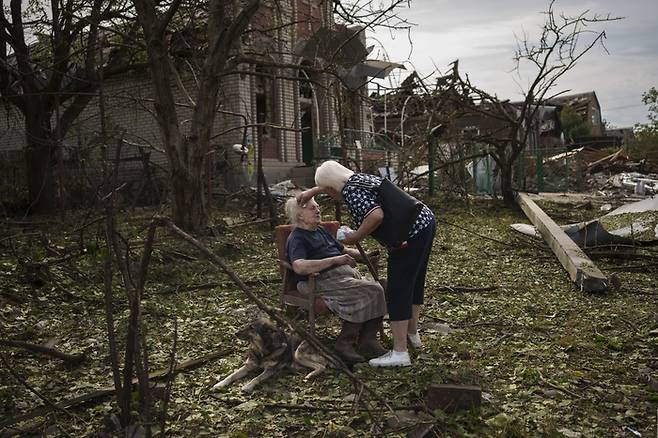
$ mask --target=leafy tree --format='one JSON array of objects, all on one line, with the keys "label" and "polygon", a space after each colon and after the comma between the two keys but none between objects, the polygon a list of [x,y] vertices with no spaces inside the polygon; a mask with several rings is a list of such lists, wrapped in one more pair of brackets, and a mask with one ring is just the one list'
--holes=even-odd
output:
[{"label": "leafy tree", "polygon": [[574,109],[569,105],[565,105],[560,112],[560,119],[565,137],[568,141],[573,142],[575,138],[591,135],[591,124],[587,121]]},{"label": "leafy tree", "polygon": [[655,87],[651,87],[647,92],[643,93],[642,101],[648,108],[648,115],[649,123],[643,124],[637,124],[635,127],[635,143],[632,153],[636,158],[645,159],[654,163],[658,163],[658,91]]}]

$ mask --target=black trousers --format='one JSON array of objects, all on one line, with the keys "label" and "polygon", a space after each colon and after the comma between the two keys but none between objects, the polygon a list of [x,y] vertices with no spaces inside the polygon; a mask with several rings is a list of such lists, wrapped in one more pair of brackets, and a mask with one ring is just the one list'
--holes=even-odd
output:
[{"label": "black trousers", "polygon": [[399,249],[390,249],[388,255],[387,293],[389,317],[391,321],[401,321],[411,319],[412,315],[412,305],[423,305],[425,280],[434,236],[436,232],[436,223],[433,218],[431,223],[408,241],[406,247]]}]

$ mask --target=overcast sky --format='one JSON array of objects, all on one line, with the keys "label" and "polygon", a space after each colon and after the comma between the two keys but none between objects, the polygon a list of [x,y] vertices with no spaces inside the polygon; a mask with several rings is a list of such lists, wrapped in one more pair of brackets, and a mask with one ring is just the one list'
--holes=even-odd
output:
[{"label": "overcast sky", "polygon": [[[513,72],[514,64],[512,58],[516,44],[515,35],[537,35],[544,18],[541,12],[546,10],[549,1],[531,0],[410,0],[410,8],[398,9],[398,14],[416,25],[408,32],[377,31],[367,43],[376,47],[369,57],[405,63],[408,72],[399,70],[388,79],[380,82],[389,86],[398,84],[409,71],[416,70],[422,74],[430,74],[437,66],[444,74],[449,68],[449,64],[456,59],[460,60],[460,71],[469,75],[475,85],[502,98],[520,99],[520,89],[529,79],[529,74],[520,78]],[[557,83],[556,91],[568,90],[572,93],[595,91],[601,105],[603,118],[615,127],[626,127],[638,122],[646,122],[646,107],[641,100],[642,93],[652,86],[658,87],[658,0],[605,0],[575,1],[557,0],[554,7],[557,12],[575,13],[589,10],[593,13],[625,17],[622,21],[601,24],[598,28],[606,31],[607,38],[605,42],[609,54],[597,46]]]}]

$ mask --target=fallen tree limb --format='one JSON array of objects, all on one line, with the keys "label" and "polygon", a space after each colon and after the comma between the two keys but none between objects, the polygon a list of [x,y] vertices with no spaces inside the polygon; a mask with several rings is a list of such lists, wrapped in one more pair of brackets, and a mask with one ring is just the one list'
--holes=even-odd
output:
[{"label": "fallen tree limb", "polygon": [[0,345],[19,348],[22,348],[29,351],[47,355],[60,359],[71,364],[78,364],[85,360],[85,354],[68,354],[43,345],[28,343],[28,342],[12,340],[0,339]]},{"label": "fallen tree limb", "polygon": [[233,229],[239,228],[243,227],[246,227],[259,224],[270,222],[272,221],[272,218],[268,217],[266,218],[260,219],[252,221],[239,223],[229,226],[226,228]]},{"label": "fallen tree limb", "polygon": [[[49,405],[40,406],[27,413],[16,416],[0,423],[0,427],[7,427],[42,416],[54,410],[63,410],[86,403],[99,400],[115,393],[115,386],[109,386],[86,394]],[[190,370],[200,366],[208,362],[227,355],[233,351],[233,349],[225,349],[213,352],[198,358],[189,360],[176,365],[173,370],[173,374],[186,370]],[[153,380],[165,377],[170,374],[170,367],[168,367],[149,374],[149,380]],[[137,378],[134,378],[132,384],[137,383]]]},{"label": "fallen tree limb", "polygon": [[351,381],[356,388],[363,389],[394,414],[394,411],[386,400],[374,390],[368,386],[346,367],[343,361],[313,335],[309,333],[294,322],[282,315],[275,309],[265,303],[255,295],[230,267],[222,259],[200,242],[179,228],[169,218],[154,218],[154,223],[164,226],[173,234],[179,237],[198,249],[202,253],[215,265],[223,270],[246,295],[265,313],[282,326],[287,326],[295,332],[299,334],[301,338],[307,341],[320,354],[334,364],[336,368],[345,374]]},{"label": "fallen tree limb", "polygon": [[435,289],[441,291],[446,291],[462,293],[475,292],[484,292],[491,291],[499,289],[499,286],[495,285],[490,286],[480,287],[474,287],[452,286],[440,286]]},{"label": "fallen tree limb", "polygon": [[[45,403],[47,404],[43,407],[49,411],[52,410],[56,410],[60,411],[66,415],[78,419],[75,415],[67,411],[50,400],[49,398],[42,394],[33,387],[12,368],[9,362],[1,352],[0,354],[0,361],[11,375],[16,380]],[[1,423],[0,427],[2,427]]]}]

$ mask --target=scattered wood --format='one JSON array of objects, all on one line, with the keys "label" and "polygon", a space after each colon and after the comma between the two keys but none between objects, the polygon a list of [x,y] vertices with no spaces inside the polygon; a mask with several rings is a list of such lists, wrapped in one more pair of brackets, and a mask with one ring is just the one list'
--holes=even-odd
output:
[{"label": "scattered wood", "polygon": [[604,292],[608,290],[608,278],[598,269],[581,248],[577,246],[555,222],[524,193],[516,193],[517,202],[523,211],[540,233],[569,275],[572,281],[582,290],[589,292]]},{"label": "scattered wood", "polygon": [[[0,427],[7,427],[42,416],[54,410],[63,410],[86,403],[99,400],[115,393],[115,386],[109,386],[83,395],[62,401],[52,405],[46,405],[38,407],[27,413],[0,422]],[[173,372],[175,374],[185,370],[189,370],[194,369],[211,361],[225,356],[231,353],[234,349],[225,349],[216,351],[195,359],[191,359],[175,366]],[[149,380],[153,380],[165,377],[170,374],[170,367],[168,367],[149,374]],[[135,384],[139,381],[135,377],[131,383]]]},{"label": "scattered wood", "polygon": [[22,348],[29,351],[47,355],[60,359],[71,364],[78,364],[85,360],[85,354],[68,354],[49,347],[44,345],[35,344],[22,341],[12,340],[0,339],[0,345],[19,348]]},{"label": "scattered wood", "polygon": [[481,405],[481,388],[477,386],[469,385],[441,384],[430,385],[427,391],[425,400],[427,405],[431,410],[440,409],[448,413],[453,413],[459,411],[472,409]]}]

